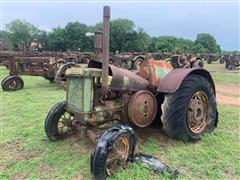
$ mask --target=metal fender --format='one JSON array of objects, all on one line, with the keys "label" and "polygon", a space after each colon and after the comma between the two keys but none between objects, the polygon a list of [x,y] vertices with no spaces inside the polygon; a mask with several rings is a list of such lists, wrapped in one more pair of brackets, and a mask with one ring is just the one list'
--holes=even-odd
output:
[{"label": "metal fender", "polygon": [[192,74],[196,74],[204,77],[209,81],[212,86],[215,95],[215,87],[214,82],[210,74],[207,70],[200,68],[176,68],[163,77],[163,78],[158,86],[157,91],[157,92],[168,93],[174,93],[180,86],[182,82],[188,75]]}]

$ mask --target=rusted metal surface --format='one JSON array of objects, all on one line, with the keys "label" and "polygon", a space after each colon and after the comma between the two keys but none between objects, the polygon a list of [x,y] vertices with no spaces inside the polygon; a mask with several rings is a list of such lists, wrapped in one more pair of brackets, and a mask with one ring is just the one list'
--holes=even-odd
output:
[{"label": "rusted metal surface", "polygon": [[138,75],[145,79],[149,81],[149,83],[153,88],[157,88],[162,78],[173,69],[173,68],[169,62],[162,61],[146,60],[141,63],[141,64],[139,72],[137,72]]},{"label": "rusted metal surface", "polygon": [[130,137],[126,135],[123,135],[121,136],[115,140],[112,151],[108,154],[108,156],[106,164],[106,171],[108,175],[113,175],[113,174],[119,166],[119,165],[123,165],[127,160],[129,156],[131,150],[130,141]]},{"label": "rusted metal surface", "polygon": [[102,70],[102,87],[101,85],[102,90],[102,94],[105,95],[108,91],[108,81],[109,67],[108,69],[109,63],[109,42],[110,24],[110,7],[108,6],[104,6],[103,13],[103,53]]},{"label": "rusted metal surface", "polygon": [[[109,77],[111,81],[109,87],[111,90],[116,91],[131,91],[146,90],[148,87],[149,86],[149,82],[145,79],[136,74],[124,69],[111,65],[108,66],[109,73]],[[90,61],[90,62],[88,65],[89,68],[96,68],[101,69],[102,67],[102,63],[100,62],[94,61]]]},{"label": "rusted metal surface", "polygon": [[145,90],[148,88],[149,84],[149,82],[143,78],[127,70],[110,65],[109,66],[111,70],[112,78],[110,85],[110,88],[113,90],[124,91],[129,90],[127,91],[132,91]]},{"label": "rusted metal surface", "polygon": [[103,43],[102,38],[102,32],[95,32],[94,37],[94,47],[95,51],[100,52],[101,52],[103,47],[102,48]]},{"label": "rusted metal surface", "polygon": [[188,75],[192,73],[193,74],[197,74],[202,76],[206,78],[212,86],[215,95],[215,86],[212,78],[209,72],[204,69],[200,68],[185,68],[187,69],[181,68],[177,68],[168,73],[161,81],[157,89],[157,92],[170,93],[174,93],[180,86],[182,82],[185,78]]},{"label": "rusted metal surface", "polygon": [[202,133],[206,127],[210,118],[210,114],[211,114],[209,107],[209,100],[207,94],[202,91],[198,91],[193,95],[191,99],[188,107],[187,118],[187,124],[190,130],[194,133]]},{"label": "rusted metal surface", "polygon": [[157,111],[157,102],[155,97],[150,91],[143,90],[136,92],[131,98],[128,107],[128,113],[130,121],[136,126],[141,128],[149,126],[153,121],[156,115]]}]

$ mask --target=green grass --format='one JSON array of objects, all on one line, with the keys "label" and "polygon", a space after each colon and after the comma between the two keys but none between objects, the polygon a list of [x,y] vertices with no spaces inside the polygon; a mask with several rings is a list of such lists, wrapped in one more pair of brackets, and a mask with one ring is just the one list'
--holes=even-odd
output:
[{"label": "green grass", "polygon": [[240,74],[236,73],[234,75],[234,73],[232,74],[228,73],[213,73],[211,74],[214,80],[215,81],[222,84],[222,83],[225,84],[225,83],[228,84],[228,83],[233,84],[240,85]]},{"label": "green grass", "polygon": [[215,70],[219,71],[219,70],[223,71],[227,69],[225,69],[225,64],[220,64],[218,60],[218,62],[215,62],[211,64],[207,64],[206,60],[205,62],[204,60],[204,68],[206,68],[208,70]]},{"label": "green grass", "polygon": [[217,71],[211,73],[214,80],[215,81],[221,83],[227,83],[238,84],[239,86],[240,80],[240,75],[238,71],[232,71],[225,69],[225,64],[219,64],[219,62],[214,62],[211,64],[207,64],[205,61],[204,64],[204,68],[210,71]]},{"label": "green grass", "polygon": [[[0,90],[2,96],[1,105],[1,120],[0,124],[1,130],[0,157],[0,179],[9,179],[13,178],[18,179],[22,178],[29,179],[72,179],[77,178],[92,179],[89,167],[89,162],[90,152],[94,146],[89,145],[87,141],[83,141],[78,138],[70,138],[63,141],[54,143],[48,141],[43,129],[44,120],[50,108],[57,102],[64,100],[66,94],[62,89],[57,87],[40,77],[23,76],[26,87],[22,90],[14,92],[7,92]],[[179,179],[239,179],[240,175],[240,165],[239,122],[239,107],[233,106],[222,105],[218,107],[220,113],[218,126],[212,134],[206,134],[202,140],[195,143],[185,143],[171,139],[163,134],[161,130],[156,130],[153,134],[149,133],[144,133],[145,139],[139,138],[139,147],[142,152],[154,155],[159,158],[173,169],[178,169],[180,172]],[[124,169],[120,169],[111,179],[170,179],[169,174],[160,175],[137,164],[130,164]],[[7,75],[7,71],[1,67],[1,80]],[[235,83],[228,79],[227,82]],[[218,78],[226,78],[218,76]]]}]

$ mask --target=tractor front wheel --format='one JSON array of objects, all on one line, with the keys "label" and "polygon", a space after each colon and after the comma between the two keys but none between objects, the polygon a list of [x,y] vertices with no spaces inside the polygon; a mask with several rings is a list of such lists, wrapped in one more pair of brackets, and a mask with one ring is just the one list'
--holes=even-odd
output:
[{"label": "tractor front wheel", "polygon": [[218,114],[217,113],[216,99],[211,85],[207,79],[201,76],[197,75],[189,75],[182,83],[179,89],[173,94],[166,94],[164,101],[162,105],[162,114],[161,118],[163,125],[163,129],[166,134],[174,138],[180,139],[186,141],[192,141],[201,139],[204,132],[211,132],[217,125]]},{"label": "tractor front wheel", "polygon": [[63,139],[68,136],[73,134],[75,129],[75,125],[73,123],[74,118],[66,109],[66,103],[64,102],[60,102],[55,105],[52,108],[49,112],[46,118],[44,128],[45,128],[45,132],[48,138],[52,141],[62,140]]},{"label": "tractor front wheel", "polygon": [[3,90],[6,91],[14,91],[18,90],[23,89],[24,85],[24,83],[21,77],[17,76],[6,76],[8,77],[4,78],[1,84]]},{"label": "tractor front wheel", "polygon": [[136,136],[132,128],[128,126],[120,125],[107,130],[101,137],[98,142],[95,149],[94,150],[91,155],[90,162],[91,171],[94,176],[94,179],[107,179],[105,178],[109,175],[115,174],[114,173],[120,165],[124,165],[125,164],[127,160],[132,160],[134,155],[136,140]]}]

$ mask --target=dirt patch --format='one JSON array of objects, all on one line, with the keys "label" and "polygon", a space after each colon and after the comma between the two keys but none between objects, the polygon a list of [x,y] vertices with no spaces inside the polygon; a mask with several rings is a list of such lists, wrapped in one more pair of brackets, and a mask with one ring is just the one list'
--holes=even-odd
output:
[{"label": "dirt patch", "polygon": [[79,175],[75,177],[74,176],[74,180],[83,180],[84,179],[83,175],[79,174],[81,175]]},{"label": "dirt patch", "polygon": [[16,174],[9,179],[13,180],[22,180],[26,179],[26,176],[20,173],[18,173]]},{"label": "dirt patch", "polygon": [[217,102],[221,104],[226,104],[231,105],[240,106],[240,98],[235,98],[222,95],[221,94],[217,94]]},{"label": "dirt patch", "polygon": [[29,151],[22,150],[20,151],[12,152],[12,156],[11,156],[13,161],[18,161],[30,159],[30,158],[39,156],[39,155],[43,152],[39,150]]},{"label": "dirt patch", "polygon": [[240,106],[240,100],[239,96],[240,92],[240,87],[238,85],[226,84],[225,85],[217,83],[216,85],[217,97],[217,102],[221,104],[226,104],[231,105]]},{"label": "dirt patch", "polygon": [[2,164],[0,164],[0,170],[1,172],[5,170],[6,168],[6,166]]},{"label": "dirt patch", "polygon": [[223,84],[218,84],[217,82],[216,87],[216,91],[219,93],[223,93],[235,95],[239,95],[240,91],[240,90],[239,86],[230,84],[225,85]]},{"label": "dirt patch", "polygon": [[41,166],[40,165],[39,171],[42,172],[50,174],[54,172],[54,169],[45,164]]},{"label": "dirt patch", "polygon": [[33,157],[39,156],[42,152],[43,151],[37,150],[25,150],[24,147],[26,143],[26,141],[20,140],[15,143],[3,145],[2,149],[5,153],[5,156],[1,158],[3,158],[10,159],[13,164],[19,161],[29,159]]},{"label": "dirt patch", "polygon": [[146,142],[150,139],[155,139],[163,143],[165,147],[163,148],[174,145],[176,142],[176,140],[166,135],[163,131],[161,127],[150,127],[148,128],[144,128],[136,129],[136,130],[138,137],[138,144],[141,144]]}]

